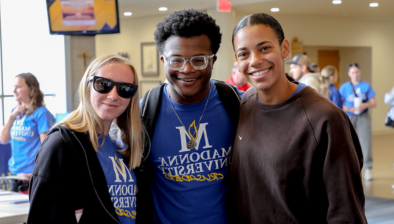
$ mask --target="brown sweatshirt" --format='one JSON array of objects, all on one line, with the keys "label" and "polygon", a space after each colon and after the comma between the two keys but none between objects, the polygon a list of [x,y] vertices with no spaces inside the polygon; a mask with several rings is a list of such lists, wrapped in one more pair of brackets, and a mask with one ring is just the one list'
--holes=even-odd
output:
[{"label": "brown sweatshirt", "polygon": [[363,158],[360,144],[356,133],[346,114],[328,99],[323,97],[308,86],[289,99],[281,103],[273,105],[263,105],[259,101],[256,89],[252,86],[243,96],[240,109],[240,118],[233,151],[233,161],[231,171],[231,192],[236,198],[236,202],[232,205],[233,223],[311,223],[315,224],[326,223],[366,223],[364,208],[365,201],[360,173],[363,163]]}]

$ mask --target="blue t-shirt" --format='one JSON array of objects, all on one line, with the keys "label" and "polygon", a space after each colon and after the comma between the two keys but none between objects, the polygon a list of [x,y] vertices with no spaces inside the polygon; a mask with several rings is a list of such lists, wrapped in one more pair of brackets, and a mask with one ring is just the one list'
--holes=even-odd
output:
[{"label": "blue t-shirt", "polygon": [[[119,152],[117,152],[120,148],[113,142],[109,136],[105,136],[104,145],[98,149],[97,156],[100,162],[103,171],[105,175],[110,196],[119,219],[122,224],[134,224],[136,216],[136,178],[134,172],[128,168],[126,164],[124,163],[123,158]],[[101,145],[104,137],[99,137],[99,145]]]},{"label": "blue t-shirt", "polygon": [[291,98],[307,86],[306,84],[298,82],[299,81],[293,81],[293,83],[298,84],[298,87],[297,88],[289,98],[289,99]]},{"label": "blue t-shirt", "polygon": [[[363,103],[368,102],[368,100],[374,97],[375,93],[372,88],[371,85],[363,81],[360,81],[360,83],[356,85],[354,85],[355,90],[357,95],[362,98]],[[341,86],[339,91],[341,95],[342,100],[347,107],[353,107],[354,105],[354,98],[355,98],[353,90],[351,86],[350,82],[346,82]],[[347,116],[356,116],[356,115],[350,112],[346,111]],[[369,110],[367,109],[360,114],[366,113]]]},{"label": "blue t-shirt", "polygon": [[[171,105],[165,87],[163,90],[161,106],[152,141],[149,159],[154,168],[154,180],[152,184],[152,194],[155,206],[153,221],[160,223],[213,223],[217,224],[229,223],[227,208],[228,202],[226,196],[229,186],[228,178],[231,162],[231,156],[234,126],[219,97],[215,84],[211,81],[211,93],[202,102],[191,105],[184,105],[171,101],[178,115],[185,127],[182,126]],[[192,149],[188,148],[188,143],[192,137],[198,145]],[[198,123],[209,96],[209,100],[199,126]],[[237,92],[241,98],[243,92]]]},{"label": "blue t-shirt", "polygon": [[[32,173],[34,168],[34,163],[36,154],[41,144],[40,134],[48,132],[55,122],[54,116],[44,107],[38,107],[32,114],[28,116],[24,114],[17,116],[12,126],[10,131],[11,141],[10,140],[12,154],[10,159],[8,163],[10,172],[13,174],[26,173]],[[17,108],[15,108],[11,111],[13,111]]]},{"label": "blue t-shirt", "polygon": [[342,109],[343,104],[342,101],[341,96],[338,89],[332,84],[330,84],[329,87],[330,92],[329,95],[329,99],[341,109]]}]

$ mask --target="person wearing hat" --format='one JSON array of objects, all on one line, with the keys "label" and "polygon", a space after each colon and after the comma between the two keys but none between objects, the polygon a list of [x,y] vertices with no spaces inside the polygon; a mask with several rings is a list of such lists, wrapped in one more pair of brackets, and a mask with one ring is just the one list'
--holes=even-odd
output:
[{"label": "person wearing hat", "polygon": [[293,57],[292,61],[286,62],[286,64],[290,64],[290,70],[289,72],[294,79],[299,82],[309,86],[316,90],[318,92],[322,95],[328,98],[328,90],[327,86],[324,82],[324,80],[320,79],[320,75],[318,73],[314,73],[310,67],[311,63],[308,57],[308,56],[302,54],[298,54]]},{"label": "person wearing hat", "polygon": [[320,67],[315,63],[311,63],[310,66],[311,70],[315,73],[320,73]]}]

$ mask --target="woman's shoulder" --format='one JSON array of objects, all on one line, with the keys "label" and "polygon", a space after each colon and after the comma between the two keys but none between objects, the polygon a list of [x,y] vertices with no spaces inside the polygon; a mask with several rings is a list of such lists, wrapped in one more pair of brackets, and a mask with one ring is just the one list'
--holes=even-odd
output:
[{"label": "woman's shoulder", "polygon": [[371,84],[365,81],[361,80],[360,83],[360,84],[368,87],[368,88],[372,88]]},{"label": "woman's shoulder", "polygon": [[35,162],[36,166],[34,170],[34,174],[50,178],[57,176],[61,170],[63,170],[71,164],[75,165],[75,159],[77,155],[77,150],[74,146],[72,134],[70,129],[64,126],[58,125],[50,130],[47,136],[41,146],[38,152]]},{"label": "woman's shoulder", "polygon": [[44,106],[39,106],[35,108],[34,113],[40,113],[38,114],[46,113],[50,113],[50,111]]},{"label": "woman's shoulder", "polygon": [[45,107],[44,106],[40,106],[36,108],[31,116],[35,117],[37,119],[45,118],[47,119],[54,120],[55,118],[53,114]]},{"label": "woman's shoulder", "polygon": [[49,116],[54,117],[52,113],[44,106],[38,106],[40,107],[36,107],[33,112],[32,116],[40,117],[41,116]]},{"label": "woman's shoulder", "polygon": [[66,143],[65,139],[64,138],[64,133],[68,133],[64,131],[62,133],[62,130],[71,130],[66,127],[57,125],[59,126],[54,126],[49,132],[47,136],[42,144],[40,151],[46,151],[54,149],[61,149]]},{"label": "woman's shoulder", "polygon": [[316,116],[327,119],[330,118],[339,116],[342,117],[345,113],[333,103],[332,102],[332,101],[327,98],[322,96],[318,93],[315,91],[309,91],[308,93],[304,94],[304,96],[300,98],[301,102],[303,105],[303,107],[307,113]]},{"label": "woman's shoulder", "polygon": [[67,147],[68,144],[72,144],[78,141],[81,141],[83,137],[84,139],[85,133],[78,132],[74,131],[63,125],[57,125],[53,127],[52,127],[44,141],[41,146],[42,150],[50,149],[55,148],[60,148]]}]

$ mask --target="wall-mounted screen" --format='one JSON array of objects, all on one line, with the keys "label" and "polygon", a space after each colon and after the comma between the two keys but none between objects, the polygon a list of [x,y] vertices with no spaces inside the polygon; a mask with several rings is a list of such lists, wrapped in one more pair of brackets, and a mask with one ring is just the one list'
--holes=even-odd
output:
[{"label": "wall-mounted screen", "polygon": [[90,35],[101,34],[120,33],[119,25],[118,6],[117,0],[47,0],[47,5],[48,17],[50,33],[53,34],[78,35]]}]

